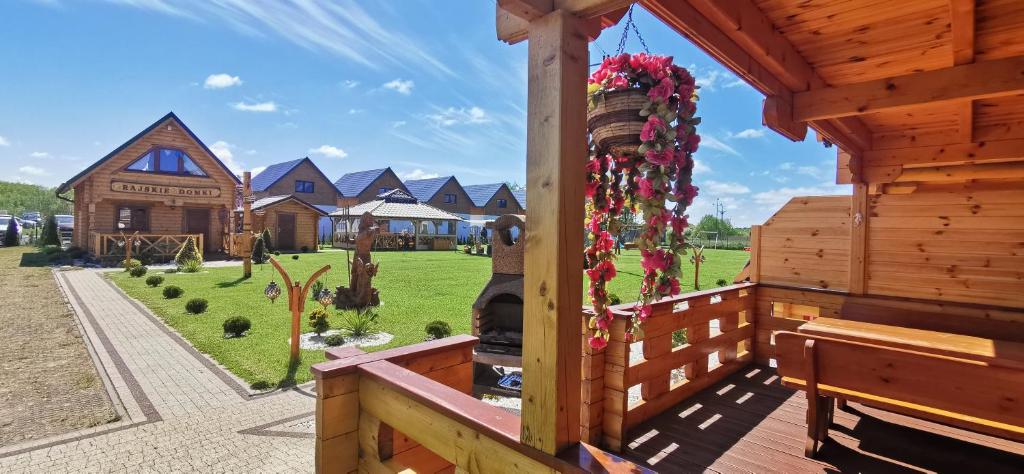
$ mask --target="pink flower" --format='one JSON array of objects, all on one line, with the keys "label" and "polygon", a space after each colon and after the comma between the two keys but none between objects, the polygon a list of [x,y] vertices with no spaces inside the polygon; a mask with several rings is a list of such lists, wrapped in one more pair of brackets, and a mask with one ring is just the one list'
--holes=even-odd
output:
[{"label": "pink flower", "polygon": [[596,191],[600,184],[600,182],[596,180],[592,181],[586,182],[585,189],[585,195],[589,198],[593,198],[596,193]]},{"label": "pink flower", "polygon": [[607,346],[607,340],[600,336],[593,336],[589,338],[589,343],[592,349],[601,350]]},{"label": "pink flower", "polygon": [[600,252],[610,252],[614,245],[614,240],[609,232],[603,231],[598,236],[594,243],[594,247]]},{"label": "pink flower", "polygon": [[596,174],[600,172],[601,166],[601,162],[597,159],[590,159],[586,165],[586,169],[588,172]]},{"label": "pink flower", "polygon": [[602,317],[598,317],[595,323],[598,329],[604,331],[608,330],[610,324],[609,322],[612,317],[609,311],[607,309],[605,315]]},{"label": "pink flower", "polygon": [[652,87],[648,93],[648,97],[654,101],[661,102],[667,101],[674,91],[674,83],[670,78],[666,77],[659,82],[656,86]]},{"label": "pink flower", "polygon": [[671,220],[671,226],[674,234],[678,235],[682,235],[685,230],[688,226],[688,216],[685,215],[681,216],[673,216]]},{"label": "pink flower", "polygon": [[649,163],[661,166],[670,164],[673,160],[674,154],[672,150],[664,150],[660,152],[653,149],[649,149],[644,156]]},{"label": "pink flower", "polygon": [[638,320],[642,322],[646,320],[651,316],[652,312],[652,306],[648,304],[641,306],[639,312],[636,313]]},{"label": "pink flower", "polygon": [[655,192],[651,180],[638,176],[636,179],[638,187],[637,194],[641,197],[645,199],[650,199],[654,196]]},{"label": "pink flower", "polygon": [[653,251],[648,251],[646,250],[642,252],[642,267],[649,271],[653,270],[664,271],[670,263],[671,259],[670,254],[667,254],[664,250],[659,248]]},{"label": "pink flower", "polygon": [[691,184],[687,184],[682,191],[681,199],[688,205],[692,204],[693,199],[698,195],[699,188]]},{"label": "pink flower", "polygon": [[695,133],[687,136],[686,147],[690,153],[696,152],[701,139],[699,135]]},{"label": "pink flower", "polygon": [[659,293],[666,296],[674,296],[680,294],[680,286],[677,278],[670,278],[659,286]]},{"label": "pink flower", "polygon": [[654,139],[656,133],[662,133],[667,129],[664,121],[655,115],[650,115],[641,132],[641,140],[646,142]]},{"label": "pink flower", "polygon": [[615,89],[625,89],[629,88],[629,82],[627,78],[621,75],[616,75],[611,82],[611,87]]}]

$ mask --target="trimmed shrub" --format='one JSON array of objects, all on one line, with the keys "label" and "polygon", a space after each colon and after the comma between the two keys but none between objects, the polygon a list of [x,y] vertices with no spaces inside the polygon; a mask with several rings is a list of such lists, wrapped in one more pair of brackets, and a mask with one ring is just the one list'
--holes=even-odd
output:
[{"label": "trimmed shrub", "polygon": [[157,275],[153,275],[148,277],[145,281],[146,284],[151,287],[156,287],[163,283],[164,277]]},{"label": "trimmed shrub", "polygon": [[172,299],[180,297],[184,293],[183,289],[177,286],[173,285],[169,285],[164,288],[162,293],[165,299]]},{"label": "trimmed shrub", "polygon": [[141,266],[143,264],[138,260],[133,258],[131,259],[125,260],[121,263],[124,268],[124,271],[129,272],[134,268]]},{"label": "trimmed shrub", "polygon": [[258,264],[262,264],[267,262],[269,258],[267,254],[266,246],[262,236],[255,238],[251,255],[252,262]]},{"label": "trimmed shrub", "polygon": [[16,246],[20,245],[20,236],[17,221],[12,217],[8,222],[5,235],[4,237],[3,244],[5,247],[9,247]]},{"label": "trimmed shrub", "polygon": [[169,268],[163,271],[166,274],[174,274],[178,272],[179,270],[176,268]]},{"label": "trimmed shrub", "polygon": [[132,267],[129,271],[130,276],[134,278],[142,277],[147,273],[148,269],[147,267],[140,265],[138,266]]},{"label": "trimmed shrub", "polygon": [[345,343],[345,337],[341,334],[332,334],[324,337],[324,342],[327,346],[334,347],[339,346]]},{"label": "trimmed shrub", "polygon": [[280,251],[276,251],[272,252],[274,256],[279,256],[281,255]]},{"label": "trimmed shrub", "polygon": [[274,251],[274,248],[271,236],[270,228],[265,228],[261,234],[261,238],[263,239],[265,247],[267,251]]},{"label": "trimmed shrub", "polygon": [[45,255],[52,255],[57,253],[61,251],[61,250],[59,246],[44,246],[42,247],[41,248],[41,252]]},{"label": "trimmed shrub", "polygon": [[309,320],[309,326],[318,336],[329,329],[329,323],[327,319],[330,314],[323,308],[315,308],[310,313],[308,318]]},{"label": "trimmed shrub", "polygon": [[55,215],[51,215],[46,219],[40,239],[40,245],[45,246],[55,246],[59,249],[61,244],[60,239],[58,226]]},{"label": "trimmed shrub", "polygon": [[440,320],[436,320],[429,323],[425,326],[425,331],[431,339],[442,339],[451,335],[451,327],[447,322]]},{"label": "trimmed shrub", "polygon": [[319,297],[325,286],[322,280],[317,279],[312,285],[310,293],[310,298],[314,301],[318,301]]},{"label": "trimmed shrub", "polygon": [[609,305],[617,305],[622,303],[621,299],[617,294],[613,293],[609,293],[608,295]]},{"label": "trimmed shrub", "polygon": [[191,260],[186,262],[179,268],[181,272],[186,273],[195,273],[199,271],[203,268],[203,264],[201,260]]},{"label": "trimmed shrub", "polygon": [[248,318],[240,316],[233,316],[224,321],[223,328],[225,336],[241,337],[247,331],[251,328],[251,322]]},{"label": "trimmed shrub", "polygon": [[189,236],[184,243],[176,255],[174,260],[177,266],[180,267],[191,261],[197,261],[202,262],[202,257],[195,240],[192,236]]},{"label": "trimmed shrub", "polygon": [[189,300],[188,300],[185,306],[186,311],[191,314],[199,314],[203,313],[207,310],[208,304],[207,300],[203,298],[194,298]]},{"label": "trimmed shrub", "polygon": [[299,259],[299,255],[292,255],[292,259],[294,260],[298,260]]},{"label": "trimmed shrub", "polygon": [[716,283],[719,287],[723,287],[728,285],[728,284],[727,280],[723,279],[718,279],[716,282]]}]

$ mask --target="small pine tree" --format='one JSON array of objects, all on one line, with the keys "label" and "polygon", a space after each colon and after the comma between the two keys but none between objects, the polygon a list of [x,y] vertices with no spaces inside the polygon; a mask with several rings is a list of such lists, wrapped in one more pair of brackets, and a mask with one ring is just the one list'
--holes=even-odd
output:
[{"label": "small pine tree", "polygon": [[56,217],[53,214],[46,219],[40,241],[42,246],[50,246],[48,245],[58,246],[61,244]]},{"label": "small pine tree", "polygon": [[13,217],[9,221],[7,226],[6,231],[3,242],[4,247],[9,247],[16,246],[20,244],[20,240],[18,230],[17,223]]},{"label": "small pine tree", "polygon": [[255,239],[255,241],[253,245],[253,249],[251,254],[251,258],[254,263],[261,264],[265,263],[268,259],[268,255],[266,247],[262,236],[260,236]]},{"label": "small pine tree", "polygon": [[188,263],[193,261],[202,262],[202,257],[199,251],[195,240],[192,236],[188,236],[182,247],[176,255],[174,260],[177,266],[180,267],[184,266]]},{"label": "small pine tree", "polygon": [[273,252],[274,250],[273,241],[272,243],[270,230],[271,229],[267,228],[262,231],[261,238],[263,239],[266,251],[269,252]]}]

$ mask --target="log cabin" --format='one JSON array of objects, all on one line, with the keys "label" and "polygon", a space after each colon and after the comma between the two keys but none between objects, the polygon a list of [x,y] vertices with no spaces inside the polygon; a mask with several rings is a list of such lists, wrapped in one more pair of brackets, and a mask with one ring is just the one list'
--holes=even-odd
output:
[{"label": "log cabin", "polygon": [[[767,0],[496,0],[497,39],[510,43],[528,41],[527,192],[545,211],[529,213],[524,260],[522,413],[515,416],[471,396],[473,336],[460,336],[373,354],[328,352],[329,361],[312,367],[317,383],[316,465],[318,472],[647,472],[1020,472],[1024,466],[1024,345],[1024,37],[1024,3],[1004,0],[925,0],[910,2]],[[625,337],[630,303],[618,308],[608,346],[597,351],[584,344],[588,308],[581,309],[584,196],[582,171],[587,155],[588,41],[621,20],[634,2],[690,40],[765,96],[762,118],[766,127],[792,140],[804,140],[810,130],[836,151],[837,182],[853,184],[851,196],[794,198],[764,224],[753,228],[750,263],[736,284],[658,301],[639,341]]]},{"label": "log cabin", "polygon": [[137,234],[139,245],[134,254],[157,260],[166,259],[175,254],[188,235],[197,239],[203,252],[220,252],[226,245],[224,239],[228,232],[230,210],[234,208],[236,188],[241,182],[172,111],[158,120],[93,164],[59,186],[57,192],[58,196],[73,189],[75,226],[71,242],[100,258],[124,253],[122,234]]},{"label": "log cabin", "polygon": [[[443,210],[466,220],[471,219],[472,201],[461,184],[455,176],[442,177],[413,180],[406,180],[404,183],[411,194],[421,202]],[[460,241],[467,238],[470,230],[469,224],[464,221],[458,223],[456,235]]]},{"label": "log cabin", "polygon": [[[337,209],[338,201],[343,197],[340,192],[315,163],[307,157],[299,159],[273,164],[252,178],[252,194],[258,199],[276,196],[295,195],[304,203],[310,204],[327,214]],[[324,217],[319,220],[319,239],[328,240],[332,234],[332,225],[329,218]]]},{"label": "log cabin", "polygon": [[389,168],[369,170],[347,173],[337,180],[334,184],[341,196],[338,201],[338,208],[345,207],[375,200],[380,195],[394,189],[400,189],[404,192],[409,193],[405,185],[389,166]]},{"label": "log cabin", "polygon": [[[320,235],[319,224],[322,218],[327,218],[327,213],[318,207],[311,204],[294,195],[266,196],[252,203],[252,233],[259,234],[269,229],[271,234],[273,250],[286,251],[316,252],[319,248]],[[236,218],[241,222],[243,210],[236,208]]]}]

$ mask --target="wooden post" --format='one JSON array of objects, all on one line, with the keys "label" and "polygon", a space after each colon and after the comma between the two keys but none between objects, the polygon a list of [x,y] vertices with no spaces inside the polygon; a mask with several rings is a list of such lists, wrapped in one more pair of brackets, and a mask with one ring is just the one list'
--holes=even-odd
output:
[{"label": "wooden post", "polygon": [[761,242],[761,225],[752,225],[750,234],[751,238],[750,273],[749,272],[750,282],[756,283],[760,281],[760,264]]},{"label": "wooden post", "polygon": [[246,170],[243,174],[243,201],[242,205],[243,209],[242,219],[242,237],[240,240],[241,251],[243,255],[243,274],[244,278],[248,278],[252,277],[251,242],[252,221],[250,195],[251,197],[251,172]]},{"label": "wooden post", "polygon": [[330,265],[326,265],[317,271],[302,285],[297,281],[293,282],[288,274],[276,259],[271,256],[270,260],[272,264],[281,276],[288,291],[289,308],[292,315],[290,350],[290,360],[297,361],[300,356],[300,346],[299,342],[300,336],[301,315],[304,310],[304,306],[309,290],[314,282],[324,273],[331,269]]},{"label": "wooden post", "polygon": [[532,201],[546,204],[545,212],[531,212],[525,242],[523,382],[521,442],[552,455],[578,441],[580,433],[581,345],[579,318],[582,301],[582,266],[584,199],[584,165],[587,157],[586,104],[585,86],[588,70],[587,37],[578,18],[560,9],[532,21],[529,26],[528,84],[527,189]]},{"label": "wooden post", "polygon": [[867,259],[867,229],[869,220],[867,183],[854,183],[851,207],[851,236],[849,262],[848,285],[848,293],[857,295],[865,293],[865,282]]}]

